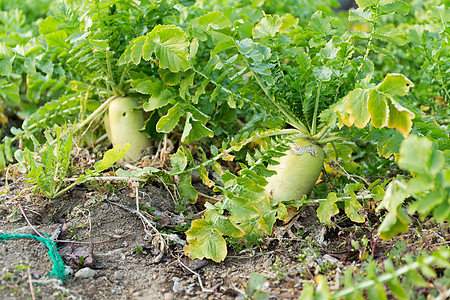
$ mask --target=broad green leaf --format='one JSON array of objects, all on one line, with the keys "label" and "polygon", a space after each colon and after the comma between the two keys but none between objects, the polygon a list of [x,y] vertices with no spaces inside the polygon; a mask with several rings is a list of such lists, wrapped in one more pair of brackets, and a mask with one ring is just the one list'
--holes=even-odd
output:
[{"label": "broad green leaf", "polygon": [[149,99],[148,101],[143,104],[143,107],[144,111],[152,111],[156,109],[160,108],[168,104],[173,98],[172,92],[168,89],[164,89],[164,90],[158,93],[154,93]]},{"label": "broad green leaf", "polygon": [[330,40],[325,46],[325,47],[320,50],[321,57],[322,56],[330,60],[335,59],[340,49],[340,47],[335,47],[332,39],[330,39]]},{"label": "broad green leaf", "polygon": [[387,27],[377,28],[375,35],[379,38],[383,39],[390,43],[392,43],[398,46],[403,46],[408,41],[408,37],[401,29],[394,27],[395,28]]},{"label": "broad green leaf", "polygon": [[376,17],[372,12],[370,9],[364,9],[360,7],[361,8],[359,8],[355,10],[350,10],[348,20],[351,21],[370,22],[371,22],[375,21]]},{"label": "broad green leaf", "polygon": [[7,101],[9,104],[14,106],[19,105],[20,101],[19,91],[19,87],[14,83],[7,83],[7,81],[0,81],[0,97]]},{"label": "broad green leaf", "polygon": [[[197,200],[198,195],[198,191],[192,186],[191,178],[191,174],[186,172],[179,175],[179,184],[178,188],[181,198],[184,199],[188,200],[191,204],[195,203]],[[175,173],[173,171],[173,169],[171,173]],[[172,161],[172,156],[171,158],[171,163]]]},{"label": "broad green leaf", "polygon": [[378,229],[379,234],[382,239],[388,240],[400,233],[408,232],[411,221],[410,217],[406,213],[401,207],[394,210],[389,212],[384,218],[383,222]]},{"label": "broad green leaf", "polygon": [[204,137],[213,137],[214,135],[213,131],[208,128],[200,121],[194,118],[190,112],[188,112],[186,121],[184,129],[182,134],[181,141],[186,143],[190,143],[198,140]]},{"label": "broad green leaf", "polygon": [[358,88],[348,94],[345,98],[347,104],[346,106],[347,110],[350,114],[351,120],[357,128],[362,128],[366,126],[370,119],[370,116],[368,112],[368,91]]},{"label": "broad green leaf", "polygon": [[94,167],[97,172],[101,172],[109,168],[117,161],[123,158],[128,150],[130,146],[129,142],[122,147],[118,146],[117,146],[105,152],[104,156],[103,156],[102,160],[98,161],[94,164]]},{"label": "broad green leaf", "polygon": [[[144,78],[140,78],[132,81],[131,84],[132,86],[137,92],[148,95],[151,94],[160,93],[163,89],[164,88],[164,84],[154,77],[146,77]],[[142,76],[146,76],[143,73]]]},{"label": "broad green leaf", "polygon": [[184,170],[187,166],[188,161],[182,149],[180,148],[179,148],[176,153],[171,155],[170,157],[171,167],[172,165],[171,174],[173,174],[178,173]]},{"label": "broad green leaf", "polygon": [[434,186],[434,179],[430,176],[427,174],[425,175],[421,174],[416,177],[411,179],[407,184],[407,188],[406,188],[408,193],[413,194],[427,191],[433,188]]},{"label": "broad green leaf", "polygon": [[408,136],[411,130],[412,126],[412,120],[416,115],[406,108],[402,106],[397,102],[391,98],[388,102],[389,110],[389,114],[388,127],[397,129],[401,133],[402,133],[404,137]]},{"label": "broad green leaf", "polygon": [[179,93],[181,97],[185,100],[188,98],[189,92],[189,88],[193,85],[195,76],[195,73],[192,71],[188,71],[184,74],[185,76],[180,82],[180,86]]},{"label": "broad green leaf", "polygon": [[39,23],[39,33],[45,36],[46,35],[53,32],[58,30],[58,25],[62,23],[63,21],[62,19],[56,18],[52,16],[48,16],[47,18]]},{"label": "broad green leaf", "polygon": [[325,224],[331,225],[331,216],[335,215],[339,213],[339,210],[336,204],[337,200],[338,200],[336,194],[337,193],[329,193],[327,197],[327,201],[321,202],[319,207],[317,210],[317,216],[322,223],[327,223]]},{"label": "broad green leaf", "polygon": [[409,4],[403,1],[393,1],[395,2],[388,3],[384,5],[379,6],[379,12],[388,14],[393,13],[399,14],[403,16],[407,15],[410,9],[410,8]]},{"label": "broad green leaf", "polygon": [[173,86],[177,85],[180,81],[180,79],[181,73],[174,73],[170,71],[167,69],[160,69],[162,68],[158,69],[158,73],[163,81],[166,85]]},{"label": "broad green leaf", "polygon": [[198,27],[203,30],[206,30],[210,28],[217,29],[222,29],[226,27],[230,27],[231,25],[231,21],[221,12],[217,11],[213,11],[196,19]]},{"label": "broad green leaf", "polygon": [[277,15],[271,16],[273,15],[265,15],[257,25],[256,24],[252,31],[253,38],[258,39],[268,36],[274,37],[279,31],[283,24],[282,19]]},{"label": "broad green leaf", "polygon": [[417,200],[416,207],[417,205],[417,210],[420,214],[425,216],[432,211],[435,207],[439,205],[445,201],[447,201],[446,195],[447,197],[447,195],[444,191],[440,190],[434,190]]},{"label": "broad green leaf", "polygon": [[318,81],[330,81],[333,73],[333,71],[331,68],[324,66],[320,67],[315,67],[313,70],[314,75]]},{"label": "broad green leaf", "polygon": [[432,142],[426,138],[419,137],[415,135],[411,135],[402,142],[400,149],[398,164],[400,168],[405,169],[411,172],[419,174],[427,174],[430,169],[430,165],[433,148]]},{"label": "broad green leaf", "polygon": [[66,48],[66,44],[67,34],[65,31],[61,30],[50,33],[46,37],[46,41],[49,47],[63,48],[65,49]]},{"label": "broad green leaf", "polygon": [[142,49],[143,51],[142,55],[145,60],[149,60],[154,52],[159,61],[160,68],[168,68],[170,71],[175,72],[184,71],[190,68],[189,61],[189,54],[187,51],[189,44],[184,31],[179,27],[172,25],[158,25],[153,28],[152,32],[146,35],[146,39]]},{"label": "broad green leaf", "polygon": [[161,118],[158,122],[156,126],[157,131],[159,132],[168,133],[172,132],[175,127],[178,123],[180,118],[184,113],[184,112],[180,107],[180,103],[177,103],[176,105],[169,109],[167,114],[162,117]]},{"label": "broad green leaf", "polygon": [[186,237],[188,244],[185,248],[185,253],[195,260],[195,258],[202,259],[204,258],[211,259],[216,262],[219,262],[224,260],[227,254],[227,250],[226,241],[214,226],[209,222],[203,219],[199,219],[193,221],[190,229],[186,233]]},{"label": "broad green leaf", "polygon": [[14,57],[4,57],[0,59],[0,75],[9,76],[12,71],[12,64],[14,60]]},{"label": "broad green leaf", "polygon": [[376,5],[377,4],[379,0],[356,0],[356,4],[357,3],[359,8],[365,8],[372,5]]},{"label": "broad green leaf", "polygon": [[383,81],[376,88],[376,90],[385,94],[392,96],[403,96],[408,93],[410,88],[414,86],[412,82],[402,74],[391,74],[386,75]]},{"label": "broad green leaf", "polygon": [[388,105],[386,97],[375,89],[370,90],[367,104],[368,106],[368,111],[370,115],[371,119],[371,123],[374,127],[379,128],[384,127],[388,125],[389,111]]}]

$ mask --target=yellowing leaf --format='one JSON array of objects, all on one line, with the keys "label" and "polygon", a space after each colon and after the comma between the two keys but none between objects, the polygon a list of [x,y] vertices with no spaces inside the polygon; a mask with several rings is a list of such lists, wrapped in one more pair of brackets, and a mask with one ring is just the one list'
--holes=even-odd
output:
[{"label": "yellowing leaf", "polygon": [[322,202],[317,210],[317,215],[320,221],[329,225],[331,225],[331,216],[335,215],[339,213],[339,210],[336,204],[337,198],[336,194],[334,193],[329,193],[326,201]]},{"label": "yellowing leaf", "polygon": [[376,89],[381,92],[387,94],[391,96],[403,96],[408,93],[410,88],[414,86],[414,85],[408,78],[401,74],[391,74],[386,75],[385,79],[378,85]]},{"label": "yellowing leaf", "polygon": [[351,92],[346,96],[347,106],[347,111],[350,113],[351,119],[356,127],[361,128],[365,127],[370,120],[370,116],[368,112],[368,103],[367,105],[368,97],[368,90],[357,88]]},{"label": "yellowing leaf", "polygon": [[392,99],[388,102],[390,112],[389,113],[388,127],[397,129],[403,136],[407,137],[412,127],[412,120],[416,115],[410,111],[399,104],[399,103]]},{"label": "yellowing leaf", "polygon": [[219,262],[224,260],[227,254],[226,241],[219,232],[210,222],[202,219],[198,219],[193,221],[190,229],[186,232],[187,242],[189,243],[185,248],[185,253],[195,260],[195,258],[202,259],[204,258],[211,259],[216,262]]},{"label": "yellowing leaf", "polygon": [[386,98],[383,94],[378,92],[378,91],[374,89],[369,92],[368,107],[368,111],[371,117],[371,123],[374,127],[379,128],[384,127],[388,125],[389,110]]},{"label": "yellowing leaf", "polygon": [[94,167],[97,172],[101,172],[107,169],[112,166],[115,162],[123,158],[130,147],[130,143],[126,143],[123,147],[117,146],[110,150],[106,151],[101,161],[97,161],[94,165]]}]

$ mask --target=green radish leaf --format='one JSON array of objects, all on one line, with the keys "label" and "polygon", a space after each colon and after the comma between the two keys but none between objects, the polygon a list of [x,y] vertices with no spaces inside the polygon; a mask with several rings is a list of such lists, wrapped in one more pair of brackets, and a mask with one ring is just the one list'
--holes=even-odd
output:
[{"label": "green radish leaf", "polygon": [[14,60],[14,57],[4,57],[0,59],[0,75],[7,76],[12,72],[12,64]]},{"label": "green radish leaf", "polygon": [[376,17],[376,15],[372,13],[372,11],[368,9],[365,9],[361,7],[355,10],[350,10],[348,20],[351,21],[370,22],[371,22],[375,21]]},{"label": "green radish leaf", "polygon": [[67,37],[68,37],[66,32],[62,30],[61,30],[50,33],[46,37],[46,41],[49,47],[62,48],[67,48],[67,44],[66,41]]},{"label": "green radish leaf", "polygon": [[374,34],[376,37],[384,40],[390,43],[392,43],[398,46],[403,46],[408,41],[408,37],[401,29],[394,27],[393,28],[389,27],[383,27],[381,28],[377,28]]},{"label": "green radish leaf", "polygon": [[50,33],[54,32],[58,30],[58,25],[64,22],[62,19],[56,18],[52,16],[48,16],[47,18],[39,23],[39,33],[45,36],[46,35]]},{"label": "green radish leaf", "polygon": [[185,33],[180,27],[172,25],[158,25],[146,36],[147,38],[143,47],[143,57],[145,60],[149,60],[154,52],[159,61],[160,68],[168,68],[170,71],[175,72],[184,71],[190,68],[189,61],[189,54],[187,51],[189,44]]},{"label": "green radish leaf", "polygon": [[319,207],[317,210],[317,215],[320,221],[329,225],[331,225],[331,216],[335,215],[339,213],[339,210],[336,204],[336,203],[338,199],[337,198],[336,193],[329,193],[327,197],[327,201],[321,202]]},{"label": "green radish leaf", "polygon": [[382,5],[378,8],[380,13],[388,14],[395,13],[399,14],[403,16],[407,15],[409,12],[410,8],[409,4],[403,1],[393,1],[393,2]]},{"label": "green radish leaf", "polygon": [[181,97],[185,100],[188,99],[189,92],[189,88],[193,85],[195,76],[195,73],[192,71],[188,71],[183,75],[185,76],[180,82],[180,86],[179,93]]},{"label": "green radish leaf", "polygon": [[6,80],[1,80],[0,83],[0,98],[4,99],[6,101],[10,104],[14,106],[19,105],[20,101],[19,91],[19,87],[14,83],[9,83],[8,84]]},{"label": "green radish leaf", "polygon": [[258,39],[260,39],[268,36],[273,37],[278,33],[283,24],[282,23],[282,19],[277,15],[271,16],[273,15],[265,15],[257,25],[255,25],[252,31],[253,38]]},{"label": "green radish leaf", "polygon": [[117,146],[110,150],[106,151],[102,159],[103,160],[97,161],[94,165],[94,167],[97,172],[101,172],[111,167],[114,163],[123,158],[130,147],[130,143],[126,143],[123,147]]},{"label": "green radish leaf", "polygon": [[210,137],[214,136],[214,133],[209,129],[201,122],[193,117],[192,113],[188,112],[186,121],[185,125],[181,139],[182,142],[189,143],[196,141],[202,138],[207,136]]},{"label": "green radish leaf", "polygon": [[[153,94],[157,94],[161,92],[162,89],[163,91],[164,85],[160,81],[154,77],[144,77],[146,78],[141,78],[133,80],[131,83],[131,85],[137,92],[148,95]],[[142,76],[146,76],[143,73]]]},{"label": "green radish leaf", "polygon": [[422,138],[415,135],[412,135],[405,139],[401,145],[400,150],[398,163],[400,168],[405,169],[411,172],[419,174],[426,174],[431,171],[431,161],[433,150],[433,146],[431,141],[426,138]]},{"label": "green radish leaf", "polygon": [[165,84],[172,86],[177,85],[180,81],[180,73],[175,73],[170,71],[166,69],[160,69],[162,68],[158,69],[158,73]]},{"label": "green radish leaf", "polygon": [[212,224],[212,223],[202,219],[198,219],[193,221],[190,229],[186,233],[186,237],[188,244],[185,248],[185,253],[189,255],[193,259],[197,258],[200,259],[206,258],[211,259],[216,262],[219,262],[224,260],[227,254],[227,248],[225,240],[217,229]]},{"label": "green radish leaf", "polygon": [[148,101],[143,104],[143,107],[144,111],[152,111],[156,109],[160,108],[170,103],[170,102],[173,98],[172,92],[168,89],[165,89],[161,91],[162,92],[152,94]]},{"label": "green radish leaf", "polygon": [[170,160],[172,168],[170,174],[173,174],[178,173],[182,171],[187,167],[188,161],[182,149],[180,148],[179,148],[176,153],[171,155],[170,158]]},{"label": "green radish leaf", "polygon": [[191,174],[186,172],[179,175],[179,184],[178,189],[180,193],[181,198],[184,199],[188,200],[191,204],[195,203],[197,200],[198,195],[198,191],[192,186],[191,178]]},{"label": "green radish leaf", "polygon": [[134,170],[132,171],[120,169],[116,171],[117,176],[127,177],[134,178],[138,178],[143,179],[147,178],[153,174],[159,173],[162,171],[158,169],[151,167],[145,167],[139,170]]},{"label": "green radish leaf", "polygon": [[388,240],[400,233],[408,232],[411,221],[410,217],[406,213],[400,206],[394,210],[389,212],[385,217],[382,223],[378,229],[379,234],[382,239]]},{"label": "green radish leaf", "polygon": [[376,5],[378,4],[379,0],[356,0],[356,2],[359,8],[365,8],[369,6]]},{"label": "green radish leaf", "polygon": [[157,131],[160,132],[164,133],[168,133],[172,132],[176,125],[178,124],[179,120],[184,113],[184,111],[179,107],[181,106],[179,102],[177,104],[168,110],[167,114],[162,117],[161,117],[156,126]]}]

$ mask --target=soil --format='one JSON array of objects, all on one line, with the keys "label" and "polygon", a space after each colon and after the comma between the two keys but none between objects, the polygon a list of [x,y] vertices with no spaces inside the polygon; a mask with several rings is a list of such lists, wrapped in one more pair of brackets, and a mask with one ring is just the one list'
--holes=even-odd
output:
[{"label": "soil", "polygon": [[[249,279],[254,272],[264,275],[268,280],[263,287],[272,299],[285,299],[298,298],[305,282],[314,280],[317,274],[322,274],[332,281],[339,277],[346,265],[358,266],[361,262],[359,258],[363,252],[354,250],[349,243],[351,237],[359,241],[364,234],[372,242],[373,229],[369,221],[360,226],[350,222],[342,222],[338,228],[332,230],[317,221],[314,207],[307,207],[288,224],[277,224],[272,236],[252,242],[229,241],[228,255],[224,262],[218,263],[189,259],[183,252],[185,236],[183,232],[189,228],[189,218],[199,211],[192,205],[190,214],[176,213],[174,199],[165,186],[147,185],[138,188],[140,211],[136,211],[136,195],[134,187],[116,185],[91,187],[79,186],[61,197],[50,201],[33,193],[31,187],[19,181],[9,186],[10,191],[2,195],[0,206],[0,233],[38,234],[30,227],[29,223],[40,233],[59,239],[85,243],[58,242],[59,251],[67,267],[68,277],[64,282],[45,276],[51,272],[52,263],[43,244],[33,239],[19,239],[0,242],[0,299],[32,299],[30,285],[32,280],[35,299],[245,299]],[[374,257],[382,258],[384,252],[394,247],[379,241]],[[74,275],[85,267],[95,271],[92,277],[80,278]],[[442,238],[448,240],[448,232]],[[422,233],[427,232],[424,226]]]}]

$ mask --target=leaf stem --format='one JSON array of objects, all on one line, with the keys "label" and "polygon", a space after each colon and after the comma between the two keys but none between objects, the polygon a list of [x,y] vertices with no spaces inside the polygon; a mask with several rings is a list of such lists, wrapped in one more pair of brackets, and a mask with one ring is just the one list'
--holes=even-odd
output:
[{"label": "leaf stem", "polygon": [[318,108],[320,96],[322,81],[319,80],[317,94],[314,111],[312,123],[311,132],[311,136],[313,136],[316,134],[317,118]]},{"label": "leaf stem", "polygon": [[113,96],[109,98],[93,112],[89,115],[89,117],[85,119],[82,123],[76,124],[78,125],[74,127],[73,132],[74,133],[78,131],[84,126],[89,123],[104,112],[108,107],[108,106],[112,100],[117,99],[115,98],[117,97]]}]

